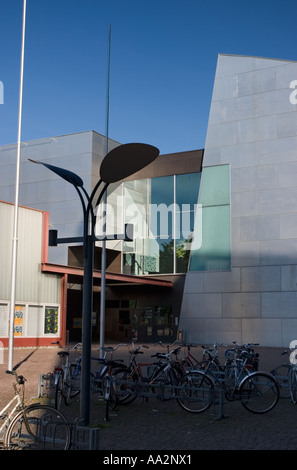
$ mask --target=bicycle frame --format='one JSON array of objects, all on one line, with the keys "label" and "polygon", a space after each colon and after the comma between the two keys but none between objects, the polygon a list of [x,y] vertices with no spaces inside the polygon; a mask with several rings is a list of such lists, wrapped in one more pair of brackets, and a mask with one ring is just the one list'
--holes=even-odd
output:
[{"label": "bicycle frame", "polygon": [[143,370],[144,367],[151,367],[153,364],[153,362],[143,362],[139,363],[136,361],[136,357],[134,356],[131,361],[127,368],[131,370],[131,377],[134,377],[135,375],[142,380],[148,377],[146,376],[148,375],[144,375]]},{"label": "bicycle frame", "polygon": [[[222,366],[218,366],[215,361],[217,353],[216,353],[207,365],[204,371],[205,375],[213,380],[214,384],[218,384],[225,393],[227,399],[231,400],[235,399],[242,400],[238,392],[242,383],[246,378],[247,376],[251,376],[256,373],[245,367],[249,359],[247,355],[243,359],[235,358],[230,365],[234,368],[234,380],[231,387],[226,379],[226,372],[228,369],[228,365]],[[215,365],[216,371],[212,370],[211,365]]]},{"label": "bicycle frame", "polygon": [[[24,380],[23,376],[17,376],[16,371],[6,371],[6,373],[15,375],[16,381],[13,385],[14,392],[15,394],[13,398],[8,402],[0,412],[0,419],[4,421],[0,428],[0,441],[4,441],[6,431],[13,417],[17,411],[25,410],[26,406],[24,404],[23,400],[20,395],[20,391],[18,389],[18,385],[24,385]],[[16,403],[8,414],[6,413],[15,401]],[[26,428],[30,434],[30,428],[25,418],[26,424]],[[17,381],[20,380],[20,382]]]},{"label": "bicycle frame", "polygon": [[[127,368],[131,370],[131,377],[137,375],[140,380],[144,380],[144,379],[148,381],[148,383],[153,383],[154,376],[156,377],[158,372],[163,372],[168,370],[171,366],[171,355],[175,353],[176,349],[171,351],[166,354],[158,353],[151,357],[157,357],[166,361],[164,364],[157,363],[157,364],[151,361],[149,362],[137,362],[136,356],[143,353],[139,349],[146,346],[141,345],[135,350],[129,351],[134,355],[129,364]],[[143,375],[143,368],[146,367],[148,368],[154,366],[152,372],[149,374]]]},{"label": "bicycle frame", "polygon": [[[4,440],[5,434],[12,417],[14,416],[15,412],[20,410],[23,404],[19,394],[16,394],[10,401],[0,412],[0,419],[4,420],[3,424],[0,427],[0,441]],[[14,402],[16,402],[16,403],[12,409],[9,413],[10,414],[6,414],[6,411],[11,407]]]}]

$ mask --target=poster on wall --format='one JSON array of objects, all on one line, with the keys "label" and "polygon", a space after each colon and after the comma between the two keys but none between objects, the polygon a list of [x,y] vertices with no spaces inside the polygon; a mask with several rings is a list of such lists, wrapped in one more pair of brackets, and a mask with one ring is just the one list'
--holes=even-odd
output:
[{"label": "poster on wall", "polygon": [[15,306],[14,325],[14,336],[22,336],[23,334],[23,306]]},{"label": "poster on wall", "polygon": [[56,307],[45,307],[45,318],[44,333],[47,334],[57,334],[58,332],[58,308]]}]

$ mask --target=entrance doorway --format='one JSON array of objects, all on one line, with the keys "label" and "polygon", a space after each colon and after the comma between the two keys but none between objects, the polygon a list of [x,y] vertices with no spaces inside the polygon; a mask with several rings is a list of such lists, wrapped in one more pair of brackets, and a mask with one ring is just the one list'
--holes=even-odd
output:
[{"label": "entrance doorway", "polygon": [[[177,330],[177,325],[173,315],[171,305],[159,306],[161,305],[153,305],[139,306],[138,300],[114,299],[106,299],[105,314],[105,337],[106,341],[128,342],[133,340],[139,342],[155,342],[162,341],[167,343],[172,341],[176,338]],[[70,341],[81,342],[82,326],[82,290],[68,289],[67,316],[67,328]],[[99,341],[100,333],[100,295],[94,295],[94,309],[92,321],[92,337],[93,341]]]},{"label": "entrance doorway", "polygon": [[174,328],[172,311],[171,306],[147,306],[143,307],[134,308],[132,315],[131,322],[135,338],[139,342],[155,342],[159,341],[168,342],[172,341],[176,335],[176,329]]}]

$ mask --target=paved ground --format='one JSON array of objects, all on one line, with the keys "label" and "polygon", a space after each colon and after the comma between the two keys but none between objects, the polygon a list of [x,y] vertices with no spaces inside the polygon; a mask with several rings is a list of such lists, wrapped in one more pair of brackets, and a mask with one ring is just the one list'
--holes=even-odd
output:
[{"label": "paved ground", "polygon": [[[105,420],[105,403],[99,400],[97,394],[91,396],[91,424],[95,427],[100,427],[99,436],[99,448],[104,451],[129,450],[191,451],[196,450],[295,450],[297,446],[296,424],[297,420],[297,405],[293,405],[288,399],[282,399],[274,410],[264,415],[255,415],[248,412],[238,402],[226,403],[223,410],[217,405],[202,414],[194,415],[183,410],[176,401],[162,402],[153,398],[146,401],[140,398],[132,404],[120,407],[109,415],[109,421]],[[19,364],[18,372],[26,377],[26,396],[28,400],[37,395],[39,374],[51,372],[58,360],[56,348],[45,348],[41,349],[15,349],[14,354],[14,365]],[[260,370],[270,370],[285,360],[280,354],[282,350],[275,348],[258,348],[260,355]],[[7,351],[4,350],[4,364],[0,365],[0,379],[1,389],[0,406],[5,404],[12,393],[12,377],[4,373],[7,367]],[[79,396],[70,406],[62,408],[71,423],[79,416]],[[141,359],[150,359],[150,355],[157,349],[150,344],[150,350],[145,350],[145,354]],[[121,355],[126,361],[129,355],[125,347],[121,351]],[[193,352],[198,358],[200,353],[198,349]]]}]

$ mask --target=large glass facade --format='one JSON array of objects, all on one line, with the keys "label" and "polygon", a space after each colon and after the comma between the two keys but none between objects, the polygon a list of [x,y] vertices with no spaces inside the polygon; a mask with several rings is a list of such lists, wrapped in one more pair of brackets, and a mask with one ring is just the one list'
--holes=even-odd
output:
[{"label": "large glass facade", "polygon": [[128,274],[144,275],[153,274],[182,273],[187,271],[191,239],[194,228],[194,219],[198,196],[200,181],[200,173],[189,173],[191,174],[174,175],[141,180],[129,181],[124,183],[124,217],[125,223],[132,223],[134,227],[134,242],[123,242],[123,272]]}]

